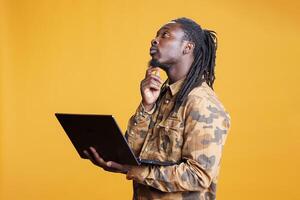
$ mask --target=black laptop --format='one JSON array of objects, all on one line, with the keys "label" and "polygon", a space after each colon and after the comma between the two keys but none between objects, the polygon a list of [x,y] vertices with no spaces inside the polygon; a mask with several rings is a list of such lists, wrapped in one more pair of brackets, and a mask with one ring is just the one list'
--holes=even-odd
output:
[{"label": "black laptop", "polygon": [[139,159],[137,159],[128,145],[126,140],[112,115],[103,115],[81,114],[77,114],[55,113],[55,115],[79,154],[81,158],[87,159],[87,156],[82,152],[92,146],[96,149],[105,161],[114,161],[121,164],[136,165],[140,165]]},{"label": "black laptop", "polygon": [[55,115],[68,136],[81,158],[87,159],[86,155],[82,151],[87,150],[90,146],[94,147],[96,150],[105,161],[113,161],[121,164],[134,165],[139,165],[143,164],[152,165],[162,165],[166,166],[169,165],[178,164],[178,163],[155,161],[157,160],[148,160],[136,158],[136,157],[131,149],[128,144],[113,116],[111,115],[80,114],[55,113]]}]

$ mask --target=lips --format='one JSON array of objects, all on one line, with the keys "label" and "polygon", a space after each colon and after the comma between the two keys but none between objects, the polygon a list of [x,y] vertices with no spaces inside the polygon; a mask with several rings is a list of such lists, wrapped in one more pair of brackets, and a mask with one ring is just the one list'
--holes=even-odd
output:
[{"label": "lips", "polygon": [[150,55],[152,56],[158,52],[158,49],[154,47],[151,47],[150,50]]}]

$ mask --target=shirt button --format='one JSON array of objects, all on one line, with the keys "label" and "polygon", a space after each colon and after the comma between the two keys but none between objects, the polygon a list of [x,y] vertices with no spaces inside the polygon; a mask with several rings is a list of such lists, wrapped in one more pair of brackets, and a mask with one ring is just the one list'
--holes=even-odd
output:
[{"label": "shirt button", "polygon": [[134,122],[134,126],[138,125],[136,124],[138,123]]},{"label": "shirt button", "polygon": [[167,105],[169,103],[169,99],[166,99],[165,102]]},{"label": "shirt button", "polygon": [[148,149],[148,148],[146,148],[145,150],[147,153]]}]

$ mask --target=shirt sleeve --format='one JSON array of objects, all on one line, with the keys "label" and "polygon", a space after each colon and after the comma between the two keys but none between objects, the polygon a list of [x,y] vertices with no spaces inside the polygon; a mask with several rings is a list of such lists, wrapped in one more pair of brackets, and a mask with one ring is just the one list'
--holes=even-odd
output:
[{"label": "shirt sleeve", "polygon": [[217,176],[221,157],[222,150],[230,124],[230,118],[223,108],[214,102],[204,98],[194,97],[187,104],[185,112],[185,119],[184,142],[182,148],[182,156],[183,162],[177,165],[167,166],[159,166],[155,165],[151,166],[136,166],[132,167],[127,174],[127,178],[135,181],[139,183],[153,187],[164,192],[189,191],[201,191],[204,189],[209,187],[213,179]]},{"label": "shirt sleeve", "polygon": [[125,137],[129,145],[136,156],[138,157],[139,154],[147,134],[149,125],[151,120],[151,116],[154,112],[156,108],[156,103],[154,106],[151,111],[146,111],[142,103],[140,103],[135,113],[129,120],[126,133],[125,132]]}]

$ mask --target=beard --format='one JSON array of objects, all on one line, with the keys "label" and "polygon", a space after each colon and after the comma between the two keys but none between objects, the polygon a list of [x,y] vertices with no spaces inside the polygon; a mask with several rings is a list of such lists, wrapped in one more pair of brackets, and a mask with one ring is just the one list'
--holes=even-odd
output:
[{"label": "beard", "polygon": [[149,68],[150,66],[153,67],[158,67],[165,71],[166,71],[171,67],[167,64],[160,63],[157,59],[152,58],[149,62],[148,64]]}]

